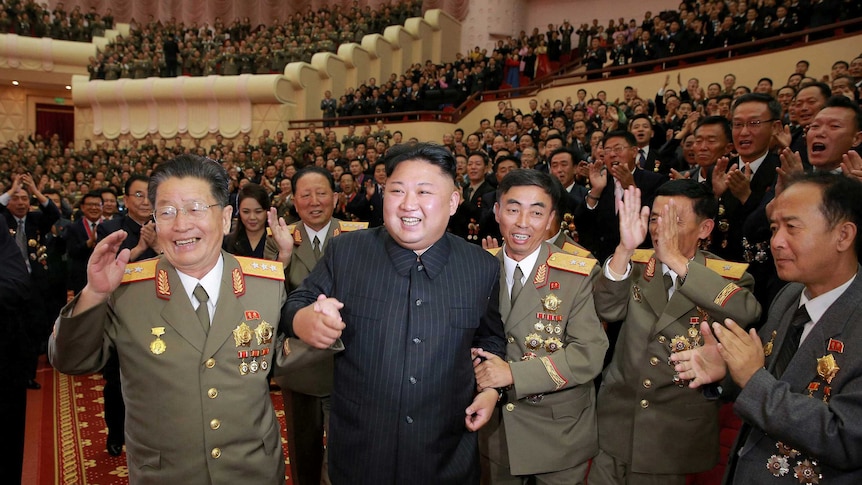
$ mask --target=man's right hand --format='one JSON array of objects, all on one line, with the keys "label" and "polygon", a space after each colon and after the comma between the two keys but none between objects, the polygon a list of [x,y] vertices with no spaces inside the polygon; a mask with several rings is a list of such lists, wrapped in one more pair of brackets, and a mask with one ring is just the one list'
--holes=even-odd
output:
[{"label": "man's right hand", "polygon": [[124,274],[126,265],[129,261],[130,255],[130,249],[119,251],[121,243],[128,236],[125,231],[120,230],[110,234],[97,244],[89,259],[87,267],[87,284],[80,293],[78,302],[72,314],[78,314],[106,301],[111,293],[119,287]]},{"label": "man's right hand", "polygon": [[334,298],[329,298],[324,295],[319,295],[317,301],[301,309],[295,314],[293,322],[293,331],[301,340],[313,347],[323,349],[330,347],[341,335],[345,325],[341,317],[339,310],[343,308],[344,304]]}]

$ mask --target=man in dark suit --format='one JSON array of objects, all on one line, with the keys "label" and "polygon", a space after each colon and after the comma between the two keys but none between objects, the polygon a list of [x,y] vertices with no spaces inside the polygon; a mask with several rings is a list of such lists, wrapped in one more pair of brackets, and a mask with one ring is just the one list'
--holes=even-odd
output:
[{"label": "man in dark suit", "polygon": [[74,293],[78,293],[86,284],[86,272],[87,262],[97,242],[97,228],[101,220],[102,208],[101,194],[97,192],[90,192],[82,197],[79,205],[82,217],[70,224],[66,231],[66,237],[67,257],[69,269],[69,281],[68,288]]},{"label": "man in dark suit", "polygon": [[862,456],[856,443],[862,442],[862,427],[857,420],[849,417],[862,415],[862,398],[859,390],[862,377],[862,354],[853,350],[862,340],[862,306],[862,282],[858,260],[862,244],[858,230],[862,221],[862,183],[847,176],[825,173],[800,175],[772,201],[769,216],[773,231],[771,247],[779,277],[791,282],[779,292],[770,309],[768,320],[758,334],[746,332],[730,320],[724,328],[717,323],[701,325],[705,346],[674,355],[675,369],[695,387],[724,379],[727,395],[736,395],[734,410],[745,422],[731,452],[725,483],[735,485],[773,483],[817,483],[822,480],[837,484],[856,484],[862,482]]},{"label": "man in dark suit", "polygon": [[[641,190],[643,205],[651,206],[657,188],[668,179],[661,174],[643,170],[636,166],[637,144],[634,135],[627,131],[615,131],[608,134],[604,141],[604,160],[595,162],[590,167],[590,190],[587,194],[585,203],[580,205],[575,214],[575,222],[579,232],[579,242],[593,253],[601,263],[608,257],[619,242],[619,225],[616,206],[616,201],[620,200],[624,189],[633,185]],[[643,243],[648,247],[652,244],[649,239]]]},{"label": "man in dark suit", "polygon": [[496,253],[501,265],[500,284],[500,310],[508,340],[506,360],[483,351],[477,353],[486,360],[475,368],[479,387],[506,388],[506,405],[495,409],[495,416],[480,432],[483,459],[488,461],[490,483],[520,483],[532,475],[539,484],[583,483],[589,461],[598,451],[595,417],[595,388],[593,381],[601,369],[607,345],[607,338],[595,313],[590,276],[597,260],[569,255],[546,242],[563,189],[549,174],[531,170],[515,170],[503,178],[498,189],[500,200],[493,208],[507,243]]},{"label": "man in dark suit", "polygon": [[452,233],[476,245],[481,243],[480,236],[482,215],[486,212],[483,197],[486,193],[494,192],[494,188],[486,179],[490,158],[483,152],[474,152],[468,155],[467,172],[469,185],[464,187],[459,207],[449,222],[449,228]]},{"label": "man in dark suit", "polygon": [[[745,326],[758,320],[761,308],[750,291],[754,283],[744,264],[727,262],[698,249],[699,241],[710,234],[716,210],[715,199],[702,185],[684,178],[663,184],[657,191],[651,214],[648,207],[642,207],[634,187],[627,188],[619,216],[620,241],[595,284],[595,304],[599,317],[607,321],[623,321],[613,358],[604,372],[597,400],[597,409],[600,452],[594,461],[589,480],[591,485],[617,485],[636,483],[685,485],[687,474],[710,470],[719,460],[719,402],[716,395],[685,388],[667,361],[673,353],[701,343],[697,322],[735,318]],[[655,251],[636,249],[645,236],[654,241]]]},{"label": "man in dark suit", "polygon": [[449,217],[455,212],[460,198],[455,183],[455,160],[449,151],[435,144],[398,144],[386,154],[387,179],[383,227],[346,234],[332,240],[318,265],[291,296],[282,315],[285,331],[320,349],[330,347],[340,336],[345,350],[336,356],[330,425],[329,472],[332,483],[370,484],[393,483],[478,484],[479,466],[476,431],[487,422],[500,395],[493,387],[477,393],[470,348],[480,348],[501,357],[505,354],[502,324],[497,306],[499,287],[499,263],[485,251],[445,232]]},{"label": "man in dark suit", "polygon": [[[58,287],[52,279],[53,268],[49,268],[48,240],[53,224],[60,219],[60,211],[49,198],[42,193],[29,174],[23,174],[14,178],[11,188],[0,196],[0,210],[5,218],[9,228],[15,232],[15,241],[19,248],[21,256],[30,274],[31,284],[27,307],[29,323],[27,327],[27,341],[19,343],[29,349],[27,360],[28,366],[28,388],[38,389],[42,386],[35,380],[39,354],[43,352],[44,344],[50,331],[57,308],[47,304],[53,293],[65,291],[65,281],[60,281]],[[30,201],[32,196],[39,204],[39,210],[31,211]]]},{"label": "man in dark suit", "polygon": [[0,431],[0,476],[10,483],[20,483],[24,450],[25,425],[27,384],[29,379],[26,362],[27,356],[22,354],[23,349],[21,343],[26,340],[25,327],[28,323],[25,315],[26,303],[30,295],[30,279],[20,251],[10,231],[5,218],[0,217],[0,263],[3,269],[0,273],[0,315],[3,315],[3,327],[4,337],[0,342],[0,391],[4,397],[0,401],[0,415],[7,417],[8,421]]}]

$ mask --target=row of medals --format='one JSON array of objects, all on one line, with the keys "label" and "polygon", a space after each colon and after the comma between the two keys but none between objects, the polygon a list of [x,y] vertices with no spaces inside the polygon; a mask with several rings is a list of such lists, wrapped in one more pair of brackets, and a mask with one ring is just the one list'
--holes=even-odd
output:
[{"label": "row of medals", "polygon": [[[677,335],[671,340],[670,349],[672,353],[680,352],[696,348],[701,346],[703,342],[702,336],[700,330],[700,326],[701,322],[709,322],[709,316],[701,307],[696,308],[701,317],[691,317],[686,335]],[[674,372],[673,383],[682,388],[688,385],[690,381],[686,380],[680,378],[678,373]],[[669,359],[667,364],[672,365]]]},{"label": "row of medals", "polygon": [[[253,330],[249,327],[246,322],[243,322],[233,330],[233,334],[236,347],[251,347],[252,337],[256,337],[257,346],[268,344],[272,342],[273,334],[273,327],[264,320]],[[241,362],[238,366],[240,375],[243,376],[250,374],[255,374],[259,371],[267,372],[269,365],[265,357],[270,351],[269,347],[264,348],[252,350],[238,350],[237,354]],[[245,362],[248,357],[253,359],[249,362]],[[260,363],[256,358],[261,357]]]},{"label": "row of medals", "polygon": [[[543,307],[549,313],[541,312],[537,312],[537,321],[534,325],[535,333],[531,333],[525,337],[525,345],[528,350],[521,358],[522,361],[530,360],[537,357],[535,351],[543,347],[549,353],[554,353],[562,348],[563,344],[560,338],[563,330],[561,324],[563,316],[554,314],[559,307],[561,300],[554,293],[550,293],[542,299]],[[543,338],[540,332],[544,332],[548,334],[548,338]]]}]

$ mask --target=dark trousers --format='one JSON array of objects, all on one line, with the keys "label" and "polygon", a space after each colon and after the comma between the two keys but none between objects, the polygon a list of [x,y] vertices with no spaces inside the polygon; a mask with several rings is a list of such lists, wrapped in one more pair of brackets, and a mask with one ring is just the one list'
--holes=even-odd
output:
[{"label": "dark trousers", "polygon": [[328,399],[290,391],[283,390],[283,397],[285,404],[285,415],[287,427],[287,438],[292,480],[295,485],[321,485],[321,473],[324,460],[324,448],[323,441],[325,420],[323,411],[324,399]]},{"label": "dark trousers", "polygon": [[111,356],[101,371],[106,382],[103,392],[104,400],[105,422],[108,428],[108,434],[107,439],[108,443],[124,444],[124,433],[125,407],[122,394],[121,385],[119,363],[116,352],[112,352]]},{"label": "dark trousers", "polygon": [[24,448],[26,405],[26,388],[23,383],[9,384],[5,383],[0,386],[0,415],[4,417],[4,423],[0,430],[0,473],[3,483],[16,484],[21,482]]}]

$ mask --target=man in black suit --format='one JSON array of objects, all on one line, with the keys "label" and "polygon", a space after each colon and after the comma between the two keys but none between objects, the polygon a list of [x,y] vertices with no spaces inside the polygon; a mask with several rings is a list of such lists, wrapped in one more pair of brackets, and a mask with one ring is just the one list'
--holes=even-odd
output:
[{"label": "man in black suit", "polygon": [[744,422],[730,456],[724,483],[736,485],[771,483],[817,483],[827,477],[830,484],[856,484],[862,482],[862,455],[854,444],[862,441],[862,426],[857,419],[847,419],[862,414],[862,399],[859,392],[862,373],[862,354],[853,350],[862,340],[861,312],[862,284],[858,259],[862,244],[858,230],[862,221],[862,182],[839,174],[819,172],[797,176],[772,202],[769,215],[772,228],[771,248],[780,279],[792,282],[780,291],[771,306],[767,322],[758,334],[748,333],[729,319],[725,328],[718,323],[702,323],[703,347],[671,355],[681,378],[691,381],[690,388],[722,380],[726,395],[736,395],[734,409]]},{"label": "man in black suit", "polygon": [[[152,219],[152,207],[147,196],[149,180],[146,176],[134,175],[127,180],[124,189],[124,197],[127,213],[121,218],[112,219],[97,226],[97,240],[100,241],[110,234],[120,230],[125,231],[127,235],[120,245],[120,250],[130,249],[130,262],[153,258],[157,256],[157,247],[155,225]],[[113,353],[102,371],[106,381],[104,392],[105,421],[108,428],[106,447],[110,455],[117,456],[121,454],[124,441],[125,406],[123,400],[117,355]]]},{"label": "man in black suit", "polygon": [[480,237],[482,216],[490,207],[485,207],[483,197],[486,193],[495,191],[494,187],[485,179],[488,174],[489,157],[484,152],[474,152],[468,155],[467,174],[469,185],[464,187],[459,207],[449,222],[449,228],[452,233],[474,244],[481,244]]},{"label": "man in black suit", "polygon": [[[35,379],[38,356],[48,336],[58,309],[45,304],[50,294],[58,290],[53,283],[48,265],[47,239],[53,225],[60,217],[59,210],[50,199],[41,192],[29,174],[21,174],[13,179],[11,188],[0,196],[0,209],[9,228],[15,232],[15,241],[19,248],[21,257],[30,273],[31,289],[27,304],[29,324],[27,328],[27,342],[20,342],[30,350],[27,357],[28,371],[28,388],[35,389],[42,388]],[[31,196],[37,200],[40,210],[30,211]],[[60,291],[64,291],[65,282],[60,282]]]},{"label": "man in black suit", "polygon": [[282,314],[283,330],[317,348],[328,348],[340,337],[345,350],[336,355],[330,426],[329,472],[332,483],[371,484],[392,483],[479,484],[479,467],[476,431],[487,422],[501,394],[493,387],[477,391],[470,348],[481,348],[502,358],[506,349],[498,306],[500,264],[485,251],[445,232],[448,220],[458,206],[460,196],[455,184],[455,159],[449,151],[437,144],[398,144],[386,153],[387,180],[383,227],[344,234],[331,241],[319,263],[298,289],[292,292]]},{"label": "man in black suit", "polygon": [[90,192],[82,197],[79,205],[82,217],[71,223],[66,231],[67,258],[69,270],[69,279],[68,288],[76,294],[86,285],[87,280],[86,269],[89,258],[92,253],[97,241],[97,228],[101,220],[102,210],[102,201],[100,192]]},{"label": "man in black suit", "polygon": [[[665,175],[640,169],[636,164],[637,144],[634,135],[627,131],[613,131],[605,137],[603,151],[605,160],[595,162],[590,165],[590,189],[586,197],[585,203],[579,206],[575,214],[575,223],[579,233],[579,240],[601,263],[610,255],[619,242],[619,225],[616,206],[616,202],[621,199],[623,190],[632,184],[641,190],[643,205],[651,207],[656,189],[668,179]],[[652,242],[648,238],[643,242],[648,246]]]},{"label": "man in black suit", "polygon": [[0,315],[3,315],[3,326],[4,338],[0,340],[0,391],[4,397],[0,401],[0,414],[8,419],[0,432],[0,476],[10,483],[20,483],[24,450],[24,446],[27,384],[29,379],[25,362],[28,356],[23,355],[21,342],[26,341],[25,328],[28,322],[24,315],[27,300],[30,295],[30,279],[19,248],[11,234],[5,218],[0,217],[0,265],[3,269],[0,273]]}]

